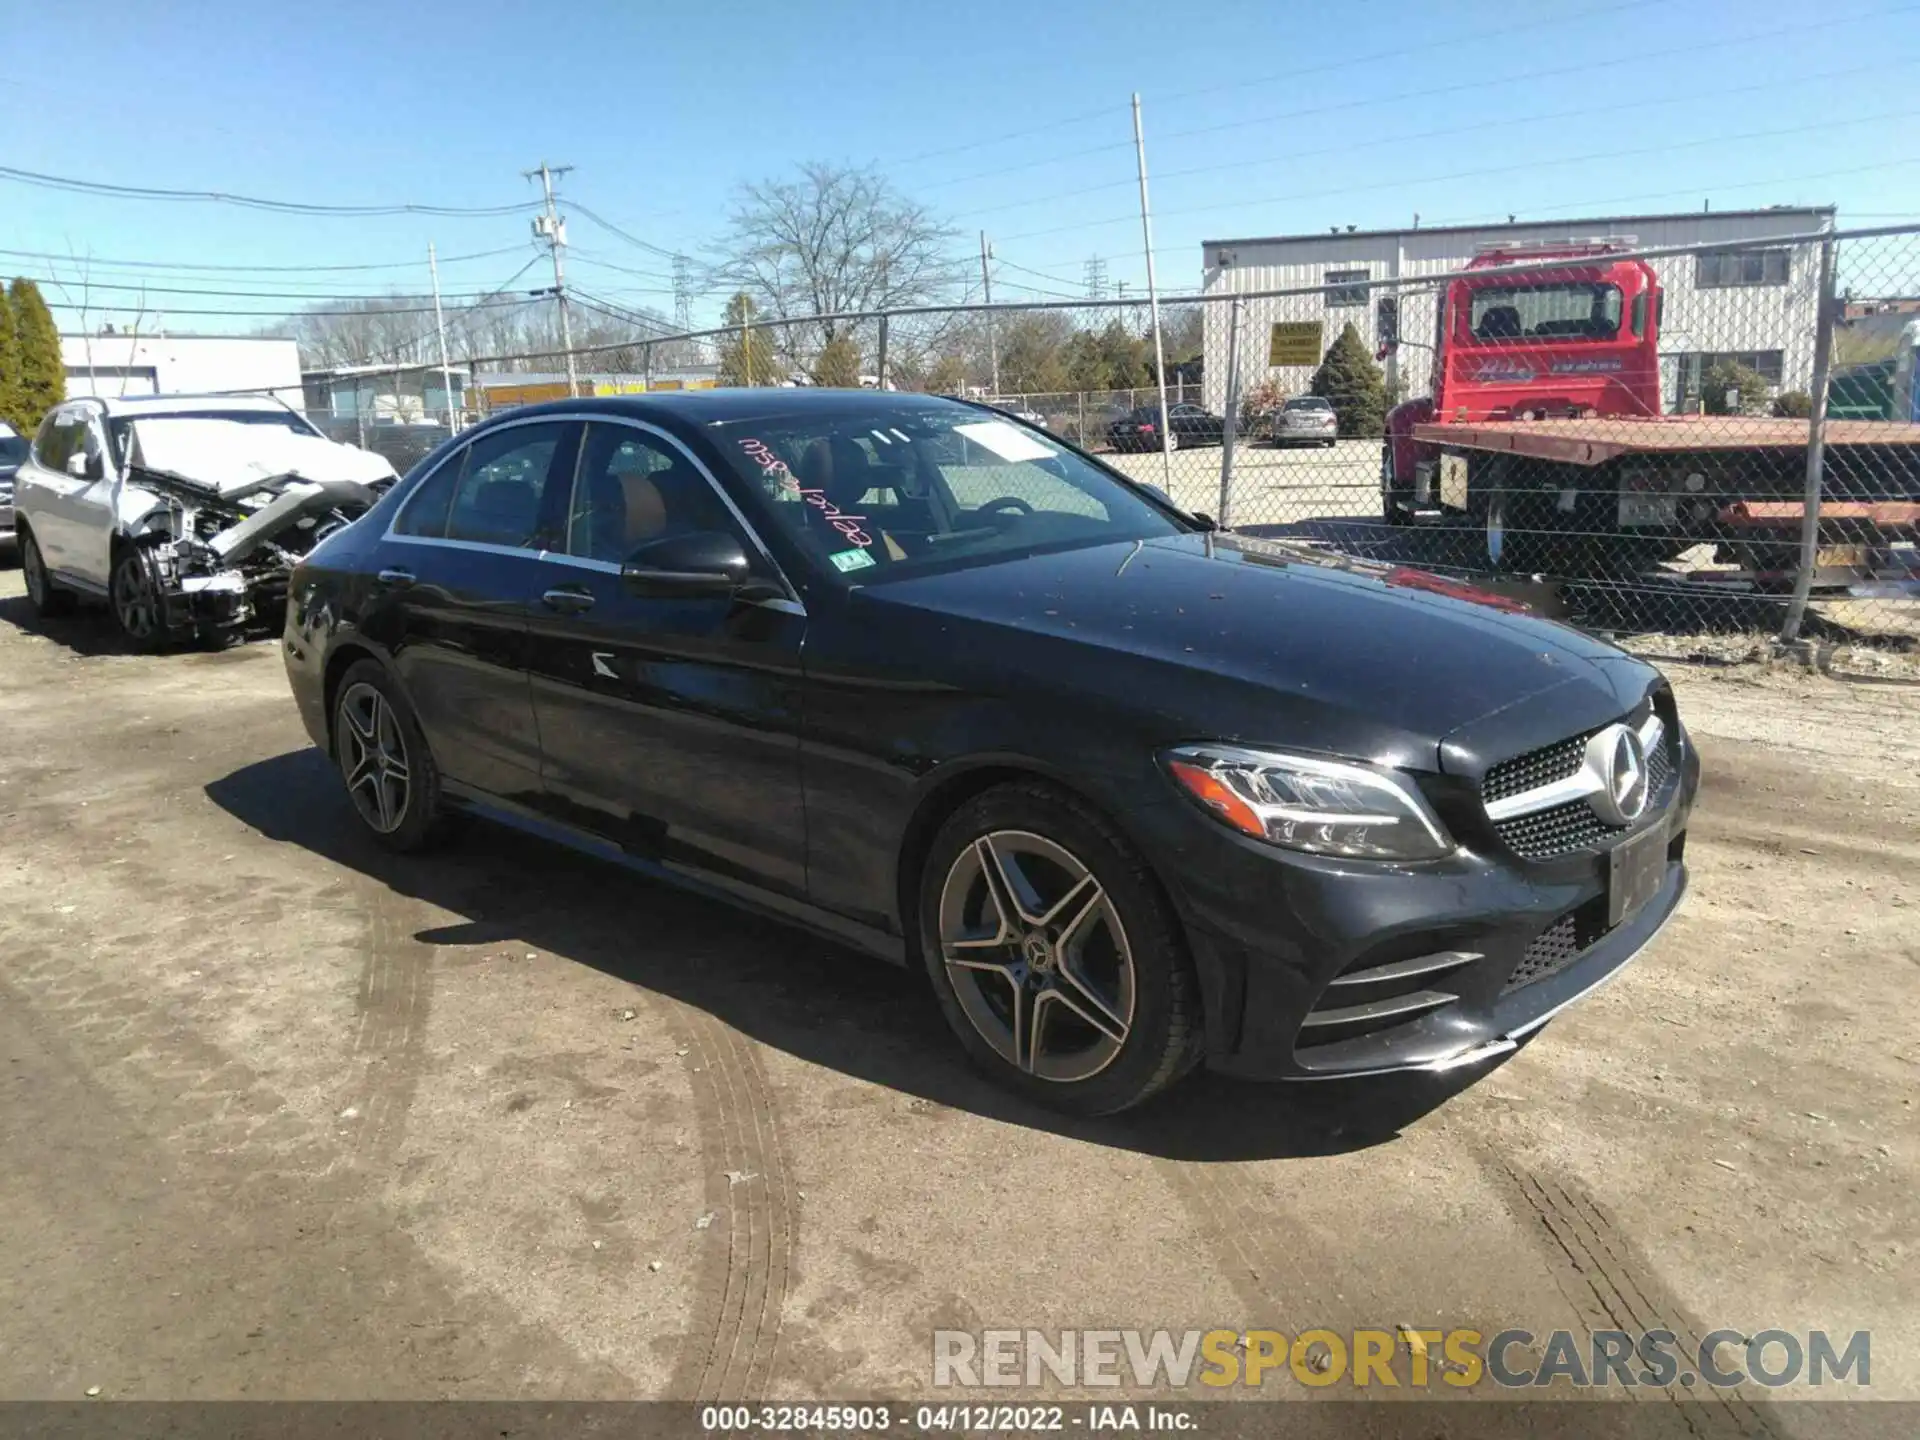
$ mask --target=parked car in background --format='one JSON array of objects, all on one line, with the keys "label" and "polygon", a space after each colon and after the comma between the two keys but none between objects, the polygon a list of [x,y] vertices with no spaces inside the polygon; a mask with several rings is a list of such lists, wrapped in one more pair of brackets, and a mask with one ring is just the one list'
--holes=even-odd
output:
[{"label": "parked car in background", "polygon": [[[1162,449],[1162,437],[1168,433],[1169,421],[1163,417],[1158,403],[1132,409],[1110,425],[1107,432],[1108,446],[1117,451],[1149,451]],[[1170,448],[1178,449],[1183,445],[1223,444],[1225,426],[1222,418],[1200,406],[1188,403],[1176,403],[1169,407],[1172,442]]]},{"label": "parked car in background", "polygon": [[14,489],[17,470],[28,454],[28,444],[9,424],[0,420],[0,545],[15,539]]},{"label": "parked car in background", "polygon": [[276,620],[293,560],[367,510],[397,474],[385,458],[324,438],[305,418],[277,400],[228,396],[155,396],[117,399],[79,398],[47,413],[15,478],[14,504],[25,583],[30,601],[41,616],[64,612],[83,596],[106,600],[126,641],[150,650],[181,639],[223,639],[259,617]]},{"label": "parked car in background", "polygon": [[1049,428],[1044,416],[1017,400],[989,400],[985,402],[988,406],[1024,423],[1043,429]]},{"label": "parked car in background", "polygon": [[1337,417],[1330,400],[1317,396],[1301,396],[1288,399],[1272,417],[1271,440],[1277,446],[1312,445],[1331,447],[1337,442]]},{"label": "parked car in background", "polygon": [[1146,1099],[1202,1063],[1252,1079],[1435,1073],[1491,1062],[1633,958],[1679,904],[1698,765],[1665,680],[1646,662],[1461,583],[1215,530],[1106,466],[975,404],[877,392],[741,389],[553,402],[494,418],[450,443],[295,567],[282,650],[305,729],[334,762],[356,822],[391,849],[423,847],[451,809],[518,818],[639,869],[786,918],[923,972],[973,1062],[1028,1098],[1080,1113],[1109,1113]]}]

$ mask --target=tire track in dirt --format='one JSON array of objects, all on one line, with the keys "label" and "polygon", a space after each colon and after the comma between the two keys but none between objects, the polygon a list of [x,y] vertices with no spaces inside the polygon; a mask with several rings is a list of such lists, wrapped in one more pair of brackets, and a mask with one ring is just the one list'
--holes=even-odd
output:
[{"label": "tire track in dirt", "polygon": [[[1620,1330],[1634,1335],[1663,1328],[1674,1333],[1682,1371],[1689,1371],[1706,1332],[1657,1274],[1600,1202],[1572,1177],[1539,1173],[1511,1158],[1484,1152],[1481,1163],[1514,1216],[1538,1243],[1557,1287],[1588,1330]],[[1718,1391],[1701,1383],[1687,1388],[1676,1382],[1660,1391],[1638,1389],[1627,1392],[1637,1401],[1662,1397],[1676,1404],[1689,1432],[1703,1440],[1776,1434],[1751,1384]]]},{"label": "tire track in dirt", "polygon": [[367,930],[356,994],[357,1022],[350,1059],[358,1071],[336,1113],[350,1118],[356,1128],[340,1163],[357,1168],[388,1158],[398,1149],[418,1082],[432,992],[433,947],[415,938],[424,921],[421,904],[378,881],[364,878],[358,886]]},{"label": "tire track in dirt", "polygon": [[701,1269],[692,1335],[681,1351],[668,1387],[673,1398],[707,1401],[759,1398],[768,1394],[778,1368],[782,1321],[790,1282],[795,1224],[790,1172],[767,1075],[752,1041],[705,1013],[669,997],[653,995],[688,1062],[706,1172],[706,1198],[713,1229],[724,1227],[724,1244],[711,1244]]},{"label": "tire track in dirt", "polygon": [[1176,1195],[1212,1251],[1217,1272],[1228,1282],[1243,1310],[1242,1325],[1272,1326],[1292,1335],[1303,1325],[1318,1326],[1330,1323],[1337,1298],[1331,1284],[1310,1274],[1300,1263],[1299,1233],[1286,1230],[1285,1215],[1253,1180],[1248,1164],[1233,1162],[1205,1163],[1156,1158],[1152,1165]]}]

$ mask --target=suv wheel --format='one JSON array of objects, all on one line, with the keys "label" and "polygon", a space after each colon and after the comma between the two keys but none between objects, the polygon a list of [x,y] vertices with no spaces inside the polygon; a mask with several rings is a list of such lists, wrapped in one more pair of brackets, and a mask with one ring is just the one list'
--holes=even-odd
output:
[{"label": "suv wheel", "polygon": [[51,618],[70,614],[76,601],[73,593],[56,586],[47,571],[42,553],[32,532],[23,526],[19,531],[20,554],[27,595],[36,615]]},{"label": "suv wheel", "polygon": [[1106,819],[1071,795],[1037,782],[995,787],[963,805],[938,831],[920,877],[918,916],[921,952],[942,1009],[969,1056],[995,1080],[1048,1107],[1084,1115],[1109,1114],[1138,1104],[1185,1075],[1201,1058],[1197,988],[1175,919],[1149,868]]},{"label": "suv wheel", "polygon": [[151,651],[159,648],[166,639],[165,602],[153,554],[145,546],[130,545],[118,550],[110,577],[109,598],[114,620],[124,638],[137,649]]},{"label": "suv wheel", "polygon": [[335,758],[356,815],[382,845],[403,853],[424,848],[437,837],[442,806],[439,775],[413,711],[380,663],[366,659],[352,666],[341,680],[335,704],[333,734]]}]

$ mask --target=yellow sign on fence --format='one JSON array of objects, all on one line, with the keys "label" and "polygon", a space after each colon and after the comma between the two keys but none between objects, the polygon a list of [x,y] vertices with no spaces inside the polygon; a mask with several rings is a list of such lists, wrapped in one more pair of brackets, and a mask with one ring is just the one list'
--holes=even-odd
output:
[{"label": "yellow sign on fence", "polygon": [[1322,339],[1323,329],[1321,321],[1306,322],[1277,322],[1271,325],[1268,366],[1317,366],[1321,361],[1323,353]]}]

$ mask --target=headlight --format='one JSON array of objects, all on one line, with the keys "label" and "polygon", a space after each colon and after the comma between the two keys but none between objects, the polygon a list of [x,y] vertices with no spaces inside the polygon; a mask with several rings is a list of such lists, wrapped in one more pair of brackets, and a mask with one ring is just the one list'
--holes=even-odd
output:
[{"label": "headlight", "polygon": [[1377,860],[1424,860],[1451,853],[1453,843],[1416,788],[1392,772],[1361,765],[1220,745],[1191,745],[1165,753],[1164,766],[1182,788],[1225,823],[1254,838],[1288,848],[1314,853]]}]

